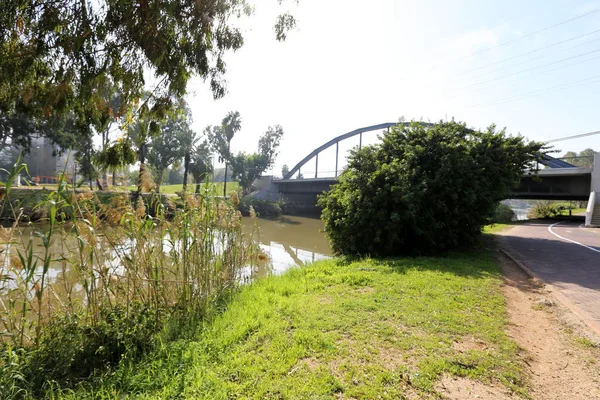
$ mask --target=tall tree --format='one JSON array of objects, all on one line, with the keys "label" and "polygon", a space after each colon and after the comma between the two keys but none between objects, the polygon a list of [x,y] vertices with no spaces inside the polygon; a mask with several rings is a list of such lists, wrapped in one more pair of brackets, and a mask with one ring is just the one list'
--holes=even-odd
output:
[{"label": "tall tree", "polygon": [[232,167],[232,176],[239,182],[245,194],[251,190],[252,184],[258,177],[268,169],[271,168],[275,160],[280,142],[284,132],[280,125],[273,127],[269,127],[267,131],[259,140],[257,153],[248,154],[241,152],[231,158],[230,160]]},{"label": "tall tree", "polygon": [[234,136],[241,128],[241,117],[239,112],[230,111],[222,121],[221,126],[213,127],[207,127],[205,132],[210,141],[214,149],[219,155],[219,161],[225,163],[225,176],[223,194],[224,198],[227,194],[226,189],[228,170],[228,165],[232,158],[230,147],[230,143]]},{"label": "tall tree", "polygon": [[588,149],[583,150],[579,153],[571,151],[567,152],[563,157],[565,161],[573,165],[584,168],[592,168],[594,159],[594,155],[599,153],[590,148],[586,148]]},{"label": "tall tree", "polygon": [[148,162],[154,169],[156,173],[156,192],[160,194],[160,186],[164,178],[165,171],[179,159],[181,158],[182,151],[179,141],[182,129],[186,129],[186,125],[178,118],[174,118],[168,120],[161,128],[160,134],[154,137],[149,145],[148,158]]},{"label": "tall tree", "polygon": [[[144,76],[151,76],[156,83],[151,95],[157,105],[171,98],[185,95],[188,80],[195,75],[209,82],[214,98],[222,97],[226,91],[224,77],[226,71],[225,54],[240,48],[244,42],[242,32],[234,25],[237,18],[251,14],[252,6],[245,0],[156,0],[152,1],[108,0],[12,0],[3,2],[0,9],[0,110],[7,115],[25,115],[37,118],[48,118],[61,113],[73,112],[81,123],[96,125],[103,117],[137,114],[149,100],[140,105],[138,101],[149,87]],[[285,14],[276,19],[275,30],[277,40],[284,40],[287,32],[296,23],[292,16]],[[103,89],[112,84],[118,89],[121,102],[117,111],[110,101],[110,94]],[[150,107],[149,112],[161,111]]]},{"label": "tall tree", "polygon": [[182,104],[181,113],[180,117],[185,117],[185,124],[180,130],[178,134],[178,142],[180,147],[180,151],[183,158],[183,165],[184,169],[183,176],[183,191],[186,191],[191,160],[192,155],[198,142],[199,138],[195,131],[190,128],[191,118],[191,111],[187,105],[188,104]]},{"label": "tall tree", "polygon": [[205,141],[195,146],[190,156],[189,170],[193,176],[196,187],[195,188],[195,193],[200,194],[200,186],[202,182],[208,174],[212,173],[213,168],[212,165],[212,154],[210,145]]}]

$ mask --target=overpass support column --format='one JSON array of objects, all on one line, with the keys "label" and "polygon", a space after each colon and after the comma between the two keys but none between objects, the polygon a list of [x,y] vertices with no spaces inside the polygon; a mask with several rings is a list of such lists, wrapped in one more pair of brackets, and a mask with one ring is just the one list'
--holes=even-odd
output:
[{"label": "overpass support column", "polygon": [[600,204],[600,154],[594,154],[593,167],[591,178],[591,190],[596,192],[596,204]]}]

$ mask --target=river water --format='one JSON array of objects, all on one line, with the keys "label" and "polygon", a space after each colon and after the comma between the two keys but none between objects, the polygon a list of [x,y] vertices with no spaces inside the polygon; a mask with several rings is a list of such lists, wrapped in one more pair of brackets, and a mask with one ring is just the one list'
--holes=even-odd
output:
[{"label": "river water", "polygon": [[[263,252],[270,257],[268,264],[268,271],[259,270],[259,275],[263,275],[267,272],[279,274],[291,267],[327,258],[332,255],[328,242],[323,231],[323,224],[321,220],[317,219],[288,216],[284,216],[275,220],[258,219],[257,222],[259,230],[258,241]],[[244,229],[248,232],[252,232],[254,221],[250,219],[244,219]]]}]

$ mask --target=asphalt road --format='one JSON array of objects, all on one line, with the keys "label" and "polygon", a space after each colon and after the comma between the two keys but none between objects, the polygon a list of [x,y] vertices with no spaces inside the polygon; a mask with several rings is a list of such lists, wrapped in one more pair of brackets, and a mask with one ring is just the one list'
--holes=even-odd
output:
[{"label": "asphalt road", "polygon": [[498,238],[501,246],[541,278],[555,287],[565,297],[584,313],[578,313],[593,326],[600,327],[600,229],[584,228],[582,222],[568,221],[559,222],[555,221],[532,221],[520,224],[498,234]]}]

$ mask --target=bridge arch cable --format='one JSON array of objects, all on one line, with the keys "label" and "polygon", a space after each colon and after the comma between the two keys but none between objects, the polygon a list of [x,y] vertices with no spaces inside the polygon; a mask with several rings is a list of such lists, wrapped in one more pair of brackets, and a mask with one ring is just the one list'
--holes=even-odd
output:
[{"label": "bridge arch cable", "polygon": [[[354,136],[361,135],[361,144],[362,142],[362,134],[367,132],[378,131],[400,125],[406,126],[410,124],[409,122],[392,122],[390,123],[386,123],[360,128],[334,138],[314,150],[293,167],[283,178],[285,180],[293,179],[293,177],[296,173],[301,171],[301,168],[314,158],[317,157],[316,161],[317,165],[316,169],[318,173],[318,155],[325,150],[335,145],[336,145],[336,169],[335,173],[337,174],[337,160],[338,156],[337,151],[339,143]],[[426,126],[431,126],[434,124],[422,122],[421,123]]]}]

